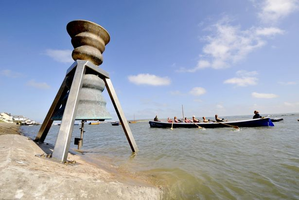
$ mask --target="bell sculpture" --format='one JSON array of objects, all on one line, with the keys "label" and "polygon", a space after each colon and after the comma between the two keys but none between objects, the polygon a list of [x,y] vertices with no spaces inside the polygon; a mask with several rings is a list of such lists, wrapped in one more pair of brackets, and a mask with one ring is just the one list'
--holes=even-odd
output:
[{"label": "bell sculpture", "polygon": [[36,142],[43,143],[54,120],[61,120],[61,124],[52,155],[53,158],[62,162],[66,162],[75,120],[81,120],[81,131],[80,138],[75,138],[75,143],[77,143],[79,148],[82,146],[84,129],[84,122],[87,120],[94,120],[103,121],[112,118],[106,109],[106,101],[102,95],[105,85],[123,128],[132,151],[134,152],[138,151],[135,141],[121,107],[116,94],[108,73],[97,66],[103,63],[103,58],[102,54],[105,50],[105,46],[109,43],[110,37],[107,31],[99,25],[89,21],[83,20],[76,20],[68,23],[67,30],[71,38],[71,41],[74,48],[72,56],[75,61],[67,71],[66,76],[62,83],[60,88],[35,139]]}]

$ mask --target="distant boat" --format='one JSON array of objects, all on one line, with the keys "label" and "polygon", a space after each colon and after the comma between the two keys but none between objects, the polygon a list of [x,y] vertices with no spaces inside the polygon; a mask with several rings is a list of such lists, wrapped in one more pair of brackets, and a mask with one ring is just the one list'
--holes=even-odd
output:
[{"label": "distant boat", "polygon": [[118,122],[111,122],[111,125],[114,126],[119,126],[121,124]]},{"label": "distant boat", "polygon": [[135,114],[134,116],[134,120],[132,121],[130,121],[128,122],[134,124],[138,122],[135,120]]},{"label": "distant boat", "polygon": [[274,122],[278,122],[283,120],[283,118],[271,118],[271,121]]},{"label": "distant boat", "polygon": [[101,123],[99,122],[89,122],[89,125],[99,125]]},{"label": "distant boat", "polygon": [[258,118],[256,119],[241,120],[222,122],[211,122],[203,123],[205,122],[195,123],[187,123],[183,122],[175,123],[168,122],[154,121],[149,121],[150,127],[155,128],[197,128],[201,127],[206,128],[219,128],[236,126],[239,127],[255,127],[270,126],[274,126],[270,118]]}]

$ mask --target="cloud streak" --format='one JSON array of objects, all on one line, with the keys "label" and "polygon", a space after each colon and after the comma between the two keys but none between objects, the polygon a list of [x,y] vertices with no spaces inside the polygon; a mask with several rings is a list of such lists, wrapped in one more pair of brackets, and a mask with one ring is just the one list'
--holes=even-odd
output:
[{"label": "cloud streak", "polygon": [[202,95],[206,93],[206,90],[204,88],[200,87],[194,87],[189,93],[194,96],[198,96]]},{"label": "cloud streak", "polygon": [[8,69],[0,71],[0,75],[10,78],[17,78],[22,76],[22,74],[20,73],[14,72],[10,70],[6,70]]},{"label": "cloud streak", "polygon": [[299,106],[299,102],[289,103],[291,102],[284,102],[285,107],[286,106],[293,107],[298,107]]},{"label": "cloud streak", "polygon": [[46,55],[50,57],[56,61],[58,62],[65,63],[72,63],[74,62],[71,56],[72,54],[72,50],[59,50],[47,49],[46,51]]},{"label": "cloud streak", "polygon": [[278,96],[276,94],[272,94],[262,93],[253,92],[252,95],[252,97],[256,98],[267,99],[277,98]]},{"label": "cloud streak", "polygon": [[287,85],[285,86],[290,85],[295,85],[298,83],[294,81],[290,81],[288,82],[277,82],[281,85]]},{"label": "cloud streak", "polygon": [[27,86],[28,86],[39,89],[50,89],[50,87],[47,83],[43,82],[37,82],[34,80],[29,80],[31,81],[27,82]]},{"label": "cloud streak", "polygon": [[259,78],[255,77],[258,73],[255,71],[249,72],[242,70],[236,72],[237,77],[232,78],[224,81],[225,84],[232,84],[243,87],[252,85],[256,85],[258,81],[258,79]]},{"label": "cloud streak", "polygon": [[146,85],[157,86],[161,86],[170,85],[171,83],[171,82],[170,78],[166,77],[160,77],[155,75],[149,74],[140,74],[133,76],[135,75],[128,76],[128,80],[132,83],[136,84],[137,85]]}]

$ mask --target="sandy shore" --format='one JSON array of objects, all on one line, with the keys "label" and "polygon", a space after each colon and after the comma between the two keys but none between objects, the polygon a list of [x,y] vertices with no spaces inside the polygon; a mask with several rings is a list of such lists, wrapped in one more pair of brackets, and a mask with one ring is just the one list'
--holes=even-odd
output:
[{"label": "sandy shore", "polygon": [[16,134],[20,135],[19,126],[15,125],[14,123],[10,123],[0,122],[0,137],[1,135],[10,134]]},{"label": "sandy shore", "polygon": [[68,160],[75,161],[75,163],[66,165],[56,162],[51,159],[44,157],[45,153],[41,148],[51,150],[45,143],[40,147],[31,140],[26,137],[19,134],[19,127],[13,124],[0,123],[0,170],[1,174],[0,179],[0,199],[107,199],[111,200],[116,199],[162,199],[162,192],[160,189],[143,182],[132,181],[120,182],[116,176],[101,169],[81,159],[79,155],[75,155],[69,154]]}]

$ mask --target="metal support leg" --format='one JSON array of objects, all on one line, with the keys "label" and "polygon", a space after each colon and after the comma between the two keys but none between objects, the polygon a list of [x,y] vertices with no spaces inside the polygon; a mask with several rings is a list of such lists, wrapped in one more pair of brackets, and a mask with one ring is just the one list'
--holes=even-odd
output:
[{"label": "metal support leg", "polygon": [[115,91],[111,81],[109,78],[105,78],[104,80],[109,94],[112,102],[119,118],[122,126],[125,133],[130,146],[133,152],[137,152],[138,150],[138,148],[133,136],[131,130],[123,112]]},{"label": "metal support leg", "polygon": [[59,90],[44,120],[37,135],[35,139],[36,142],[40,142],[43,143],[53,122],[53,120],[51,119],[54,113],[58,107],[59,106],[58,104],[63,97],[66,93],[66,83],[67,77],[65,77],[64,81],[63,81]]},{"label": "metal support leg", "polygon": [[82,86],[82,82],[83,76],[85,73],[86,67],[85,69],[85,64],[82,64],[78,63],[74,76],[72,84],[70,89],[69,94],[64,112],[62,119],[60,128],[56,141],[54,149],[52,156],[52,158],[56,159],[62,162],[66,162],[67,160],[68,151],[70,146],[70,142],[74,124],[75,120],[79,93]]}]

